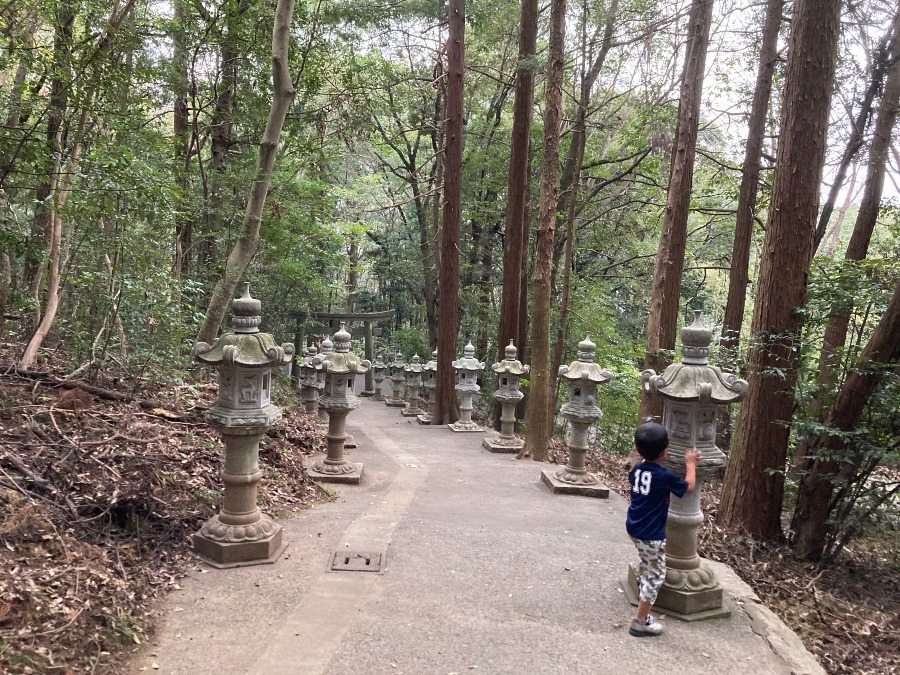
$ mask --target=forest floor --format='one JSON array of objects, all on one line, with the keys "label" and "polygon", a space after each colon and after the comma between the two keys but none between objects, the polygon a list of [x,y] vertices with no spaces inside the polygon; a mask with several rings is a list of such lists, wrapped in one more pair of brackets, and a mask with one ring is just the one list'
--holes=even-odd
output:
[{"label": "forest floor", "polygon": [[[214,512],[219,500],[221,453],[218,437],[202,419],[215,394],[212,384],[175,385],[135,394],[110,378],[91,383],[65,380],[62,371],[46,368],[37,374],[0,373],[0,671],[14,673],[119,672],[122,656],[152,635],[157,598],[175,588],[186,571],[200,568],[189,549],[188,538]],[[892,547],[871,539],[857,541],[836,564],[822,567],[795,561],[787,549],[762,545],[720,529],[713,524],[720,485],[704,487],[704,508],[707,518],[700,537],[703,555],[729,564],[803,640],[829,673],[900,673],[900,635],[895,619],[900,613],[900,556],[895,535]],[[275,469],[260,484],[260,502],[271,515],[285,515],[329,495],[306,478],[303,456],[323,449],[322,428],[296,410],[287,409],[284,418],[261,442],[261,464]],[[627,493],[623,455],[591,453],[592,466],[615,491]],[[565,461],[564,443],[554,442],[553,460]]]}]

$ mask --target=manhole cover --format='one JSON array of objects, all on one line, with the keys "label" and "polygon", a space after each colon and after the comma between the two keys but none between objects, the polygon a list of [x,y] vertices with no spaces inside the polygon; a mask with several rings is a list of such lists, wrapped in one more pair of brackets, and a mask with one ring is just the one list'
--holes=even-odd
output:
[{"label": "manhole cover", "polygon": [[358,553],[342,551],[334,552],[330,568],[333,571],[350,571],[373,572],[380,572],[384,556],[382,553]]}]

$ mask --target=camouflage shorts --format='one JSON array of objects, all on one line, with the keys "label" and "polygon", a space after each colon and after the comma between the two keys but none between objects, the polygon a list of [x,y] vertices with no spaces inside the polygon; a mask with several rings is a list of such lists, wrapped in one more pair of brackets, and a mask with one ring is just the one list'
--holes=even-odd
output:
[{"label": "camouflage shorts", "polygon": [[638,551],[640,559],[639,596],[640,600],[653,604],[656,600],[658,592],[666,579],[666,561],[665,552],[666,540],[642,540],[631,537]]}]

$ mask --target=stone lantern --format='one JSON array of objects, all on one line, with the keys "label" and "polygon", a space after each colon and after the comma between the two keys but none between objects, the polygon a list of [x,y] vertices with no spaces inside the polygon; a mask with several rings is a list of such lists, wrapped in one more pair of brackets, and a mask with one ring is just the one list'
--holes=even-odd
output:
[{"label": "stone lantern", "polygon": [[[698,619],[726,616],[731,612],[723,605],[722,590],[712,570],[702,562],[697,553],[698,529],[704,519],[700,506],[702,480],[724,470],[726,456],[715,444],[718,407],[742,400],[746,394],[748,383],[707,363],[713,332],[700,323],[701,311],[695,311],[694,323],[681,329],[682,361],[668,366],[660,376],[653,370],[643,370],[642,379],[647,390],[662,397],[664,402],[663,423],[669,434],[669,447],[665,466],[683,477],[685,473],[684,454],[695,446],[701,453],[696,470],[696,486],[694,491],[680,499],[672,496],[666,528],[667,538],[667,576],[656,602],[656,606],[679,618]],[[636,569],[629,568],[629,581],[636,579]]]},{"label": "stone lantern", "polygon": [[406,380],[406,406],[401,412],[402,416],[413,417],[417,417],[425,412],[419,405],[419,392],[423,385],[423,365],[419,356],[416,354],[405,368]]},{"label": "stone lantern", "polygon": [[436,398],[435,394],[437,378],[437,350],[432,351],[432,359],[422,366],[423,384],[428,393],[428,410],[418,416],[419,422],[423,424],[431,424],[435,415],[435,410]]},{"label": "stone lantern", "polygon": [[376,401],[385,401],[382,390],[382,383],[386,377],[387,366],[383,361],[381,355],[378,355],[372,367],[373,373],[373,377],[375,384],[375,392],[373,398]]},{"label": "stone lantern", "polygon": [[219,367],[218,401],[205,414],[207,422],[221,434],[225,447],[223,504],[220,513],[208,520],[192,538],[194,549],[201,557],[214,566],[221,567],[274,562],[282,550],[282,528],[257,507],[257,484],[261,476],[258,459],[260,438],[281,418],[281,409],[271,403],[271,371],[282,366],[293,357],[294,344],[277,345],[272,335],[258,331],[261,320],[261,302],[251,297],[246,283],[243,297],[232,301],[234,332],[221,335],[212,345],[202,342],[195,343],[193,352],[196,359],[202,363]]},{"label": "stone lantern", "polygon": [[452,362],[452,366],[457,372],[457,383],[455,387],[460,400],[460,419],[456,422],[448,425],[451,430],[457,432],[483,432],[482,428],[472,421],[473,399],[480,391],[480,387],[477,383],[477,374],[485,368],[485,363],[477,360],[474,355],[474,347],[470,341],[464,348],[464,354],[462,358]]},{"label": "stone lantern", "polygon": [[319,406],[328,413],[327,452],[326,458],[314,464],[308,472],[311,479],[326,482],[349,483],[359,484],[364,465],[352,463],[344,457],[344,450],[346,437],[345,428],[346,418],[350,411],[358,407],[360,403],[354,392],[354,382],[357,374],[364,374],[372,364],[367,360],[360,361],[358,357],[349,350],[351,336],[342,326],[334,336],[334,349],[331,353],[320,355],[316,359],[325,375],[325,386],[319,400]]},{"label": "stone lantern", "polygon": [[503,405],[500,419],[501,429],[499,437],[490,437],[483,439],[482,446],[489,451],[497,453],[516,453],[524,446],[524,441],[515,436],[516,408],[518,403],[524,396],[520,389],[520,380],[523,375],[527,375],[530,371],[530,367],[516,359],[517,351],[512,340],[505,350],[505,359],[492,365],[492,370],[498,376],[497,388],[493,395],[494,399]]},{"label": "stone lantern", "polygon": [[577,361],[559,367],[559,376],[567,382],[569,401],[562,406],[560,413],[570,424],[567,465],[559,470],[543,470],[542,479],[555,493],[574,494],[603,498],[608,498],[609,489],[601,484],[597,476],[585,469],[585,456],[589,446],[588,441],[589,429],[603,416],[597,404],[598,386],[609,381],[613,375],[607,370],[602,369],[594,362],[596,346],[587,336],[578,346]]},{"label": "stone lantern", "polygon": [[311,346],[306,349],[304,357],[298,363],[298,368],[299,374],[298,383],[300,390],[305,412],[316,416],[318,410],[318,397],[319,391],[317,387],[316,367],[314,361],[317,354],[317,350],[315,346]]},{"label": "stone lantern", "polygon": [[403,354],[398,351],[393,360],[388,367],[388,376],[391,381],[391,394],[386,400],[386,405],[390,407],[405,407],[407,402],[402,398],[401,386],[405,381],[406,377],[405,370],[406,364],[403,359]]}]

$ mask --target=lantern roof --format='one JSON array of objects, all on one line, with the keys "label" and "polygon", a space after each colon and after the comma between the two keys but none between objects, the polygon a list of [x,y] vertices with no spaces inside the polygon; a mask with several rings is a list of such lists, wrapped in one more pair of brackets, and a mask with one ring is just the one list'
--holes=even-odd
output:
[{"label": "lantern roof", "polygon": [[519,376],[528,374],[530,371],[530,366],[524,365],[516,358],[517,354],[517,350],[512,339],[509,344],[505,349],[505,359],[492,365],[492,371],[499,375],[504,374],[518,375]]},{"label": "lantern roof", "polygon": [[422,366],[423,371],[437,371],[438,364],[437,363],[437,357],[438,353],[437,350],[434,350],[431,355],[433,357],[429,361]]},{"label": "lantern roof", "polygon": [[405,367],[406,363],[404,362],[404,358],[402,352],[398,351],[395,356],[393,361],[389,366],[396,367]]},{"label": "lantern roof", "polygon": [[373,365],[373,369],[383,369],[387,367],[382,359],[382,355],[378,354],[380,355],[376,355],[376,359]]},{"label": "lantern roof", "polygon": [[587,337],[578,344],[578,359],[567,365],[560,366],[559,375],[569,381],[584,380],[599,384],[608,382],[612,377],[612,372],[604,369],[594,362],[596,345]]},{"label": "lantern roof", "polygon": [[261,301],[250,296],[249,283],[246,282],[243,297],[232,300],[232,304],[234,332],[223,334],[212,343],[198,342],[194,345],[193,352],[196,359],[205,364],[235,366],[250,368],[266,368],[279,367],[289,362],[294,355],[294,347],[290,343],[278,345],[271,334],[259,332],[258,328],[261,322]]},{"label": "lantern roof", "polygon": [[694,322],[681,330],[682,346],[682,362],[669,365],[662,374],[658,375],[652,370],[646,370],[641,374],[646,387],[664,397],[673,400],[710,402],[718,404],[727,404],[739,401],[745,397],[748,385],[746,381],[737,378],[732,374],[722,372],[718,367],[709,365],[708,360],[709,348],[712,338],[713,331],[700,323],[701,311],[695,312]]},{"label": "lantern roof", "polygon": [[477,360],[474,355],[475,349],[470,340],[464,348],[464,354],[462,358],[452,362],[452,366],[457,370],[479,371],[485,369],[485,363]]},{"label": "lantern roof", "polygon": [[334,351],[334,344],[330,338],[326,335],[323,340],[321,344],[322,345],[321,354],[328,354]]}]

